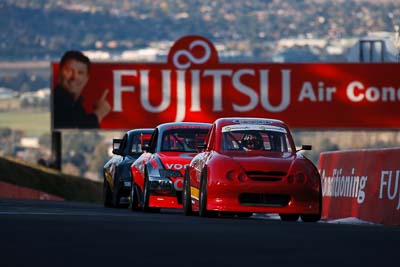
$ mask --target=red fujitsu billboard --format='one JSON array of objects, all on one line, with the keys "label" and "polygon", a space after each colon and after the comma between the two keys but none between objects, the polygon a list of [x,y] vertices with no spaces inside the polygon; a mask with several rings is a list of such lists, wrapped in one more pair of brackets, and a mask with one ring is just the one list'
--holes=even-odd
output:
[{"label": "red fujitsu billboard", "polygon": [[166,63],[92,63],[86,73],[82,61],[77,63],[68,59],[52,65],[53,73],[53,129],[77,128],[126,129],[145,127],[153,127],[160,123],[176,121],[211,122],[220,117],[240,116],[274,118],[284,120],[293,128],[345,129],[400,128],[400,64],[389,63],[381,64],[335,64],[321,63],[303,64],[247,63],[221,63],[214,45],[202,36],[187,36],[178,40],[170,49]]}]

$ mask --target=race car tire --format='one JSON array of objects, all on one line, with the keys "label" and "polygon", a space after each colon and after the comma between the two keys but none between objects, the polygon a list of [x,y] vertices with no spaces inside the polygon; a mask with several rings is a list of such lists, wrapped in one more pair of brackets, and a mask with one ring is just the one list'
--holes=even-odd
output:
[{"label": "race car tire", "polygon": [[296,221],[298,220],[300,216],[297,214],[279,214],[280,217],[282,221]]},{"label": "race car tire", "polygon": [[103,201],[104,207],[112,207],[112,196],[110,188],[106,179],[104,179],[103,184]]},{"label": "race car tire", "polygon": [[320,220],[321,219],[322,209],[322,187],[321,182],[320,180],[319,187],[319,210],[318,214],[302,214],[301,216],[301,220],[304,222],[316,222]]},{"label": "race car tire", "polygon": [[184,215],[188,216],[193,215],[191,200],[190,183],[190,181],[189,172],[187,168],[185,171],[184,181],[183,196],[182,195],[183,203],[183,207]]},{"label": "race car tire", "polygon": [[145,173],[144,189],[143,192],[143,210],[144,212],[148,212],[149,210],[149,199],[150,195],[148,187],[148,182],[147,173]]},{"label": "race car tire", "polygon": [[130,194],[130,200],[129,207],[131,211],[137,211],[139,208],[138,191],[137,186],[133,181],[132,184]]},{"label": "race car tire", "polygon": [[303,214],[300,216],[302,221],[305,222],[316,222],[320,220],[321,218],[321,214]]},{"label": "race car tire", "polygon": [[120,203],[120,198],[121,198],[119,190],[119,184],[120,183],[116,182],[114,184],[114,189],[112,193],[112,206],[116,208],[119,208],[121,206]]},{"label": "race car tire", "polygon": [[218,213],[214,211],[211,211],[207,210],[207,200],[208,196],[207,189],[207,176],[205,172],[204,171],[200,184],[199,203],[199,216],[202,217],[215,217]]},{"label": "race car tire", "polygon": [[161,210],[158,208],[149,207],[150,199],[150,193],[148,177],[147,172],[145,172],[145,176],[143,198],[143,208],[142,208],[144,212],[158,212]]},{"label": "race car tire", "polygon": [[207,211],[206,207],[207,203],[207,185],[206,178],[202,178],[204,179],[201,179],[200,187],[199,202],[199,216],[202,217],[207,217]]}]

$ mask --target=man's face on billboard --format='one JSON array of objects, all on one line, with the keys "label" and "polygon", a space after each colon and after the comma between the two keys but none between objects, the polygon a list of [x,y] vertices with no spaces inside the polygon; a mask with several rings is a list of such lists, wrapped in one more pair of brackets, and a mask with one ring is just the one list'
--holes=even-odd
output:
[{"label": "man's face on billboard", "polygon": [[72,94],[75,100],[78,99],[89,78],[88,68],[86,64],[81,62],[74,59],[70,59],[66,61],[63,67],[60,71],[60,82],[63,88],[71,94]]}]

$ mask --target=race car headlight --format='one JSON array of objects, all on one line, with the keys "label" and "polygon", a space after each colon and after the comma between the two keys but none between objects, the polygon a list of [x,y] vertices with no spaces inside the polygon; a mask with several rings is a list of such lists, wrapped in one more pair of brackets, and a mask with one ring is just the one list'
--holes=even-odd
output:
[{"label": "race car headlight", "polygon": [[238,179],[240,182],[244,182],[246,179],[246,175],[243,173],[239,173],[238,175]]},{"label": "race car headlight", "polygon": [[237,179],[238,181],[243,182],[246,180],[246,175],[242,172],[236,172],[235,170],[231,170],[226,173],[226,179],[230,181],[233,181]]},{"label": "race car headlight", "polygon": [[182,173],[180,171],[174,170],[170,170],[160,169],[159,172],[161,177],[165,177],[167,178],[171,177],[175,178],[179,177],[183,177]]},{"label": "race car headlight", "polygon": [[227,180],[232,181],[233,181],[235,176],[235,172],[232,170],[231,170],[227,172],[226,175]]}]

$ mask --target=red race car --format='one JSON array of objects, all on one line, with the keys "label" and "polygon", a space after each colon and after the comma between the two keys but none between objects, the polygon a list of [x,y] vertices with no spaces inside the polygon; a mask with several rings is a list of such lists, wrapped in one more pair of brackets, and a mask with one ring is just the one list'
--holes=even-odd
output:
[{"label": "red race car", "polygon": [[193,157],[199,152],[198,147],[204,145],[206,137],[212,124],[204,123],[175,122],[162,124],[156,127],[148,147],[144,149],[148,150],[140,156],[131,166],[133,185],[131,190],[132,210],[142,207],[144,211],[159,211],[160,208],[182,208],[182,199],[183,179],[185,167],[189,164]]},{"label": "red race car", "polygon": [[[196,210],[201,217],[215,215],[219,213],[234,214],[241,216],[249,216],[255,213],[278,213],[283,221],[296,221],[300,216],[303,221],[312,222],[320,220],[321,216],[321,180],[318,170],[312,162],[296,150],[294,142],[288,126],[283,121],[260,118],[222,118],[215,121],[209,134],[205,151],[195,156],[185,171],[183,198],[183,205],[185,216]],[[303,145],[301,150],[311,150],[311,145]]]}]

